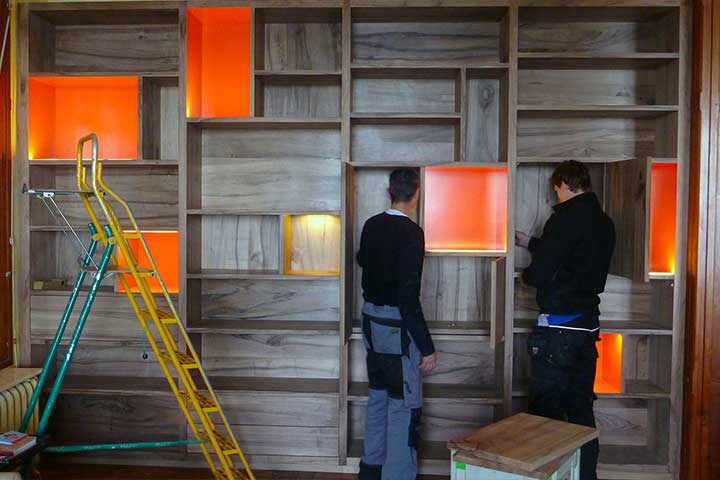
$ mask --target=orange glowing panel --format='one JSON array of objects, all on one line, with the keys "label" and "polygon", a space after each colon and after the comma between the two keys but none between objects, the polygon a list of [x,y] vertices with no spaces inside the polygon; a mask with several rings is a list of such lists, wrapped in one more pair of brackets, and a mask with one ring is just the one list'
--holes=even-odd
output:
[{"label": "orange glowing panel", "polygon": [[246,117],[250,115],[250,103],[251,8],[195,8],[187,10],[187,117]]},{"label": "orange glowing panel", "polygon": [[[143,231],[143,235],[168,291],[173,294],[179,292],[179,239],[177,231]],[[150,268],[150,262],[142,247],[139,239],[127,239],[128,243],[142,269],[143,268]],[[158,278],[148,278],[148,284],[152,292],[157,293],[162,292]],[[129,274],[124,275],[132,292],[138,292],[137,285]],[[120,266],[128,265],[119,252],[118,257]],[[118,282],[118,291],[124,291],[122,284]]]},{"label": "orange glowing panel", "polygon": [[676,204],[676,193],[677,169],[675,163],[653,163],[651,169],[650,216],[650,239],[649,252],[651,273],[674,273],[675,267]]},{"label": "orange glowing panel", "polygon": [[595,393],[621,393],[622,389],[622,334],[600,334],[601,341],[596,343],[599,356],[597,361],[597,365],[594,389]]},{"label": "orange glowing panel", "polygon": [[[29,82],[29,149],[28,154],[30,159],[75,159],[78,139],[90,133],[97,133],[99,142],[99,156],[103,159],[136,159],[138,154],[138,77],[30,77]],[[90,157],[90,145],[88,142],[85,152],[86,158]]]},{"label": "orange glowing panel", "polygon": [[506,222],[507,210],[507,167],[429,167],[425,169],[424,210],[424,227],[426,238],[426,249],[430,251],[506,251],[507,226]]}]

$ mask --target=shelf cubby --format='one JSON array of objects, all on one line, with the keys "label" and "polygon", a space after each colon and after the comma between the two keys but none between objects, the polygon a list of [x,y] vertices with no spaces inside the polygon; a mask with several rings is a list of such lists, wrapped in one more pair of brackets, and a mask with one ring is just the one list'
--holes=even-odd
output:
[{"label": "shelf cubby", "polygon": [[[428,167],[424,169],[424,185],[423,226],[426,236],[426,248],[427,252],[472,254],[479,251],[495,252],[500,255],[505,252],[507,231],[506,219],[507,203],[507,167],[464,167]],[[461,204],[465,208],[458,208]]]},{"label": "shelf cubby", "polygon": [[474,163],[507,162],[507,137],[504,133],[507,129],[508,93],[508,72],[504,69],[495,70],[481,69],[468,69],[466,81],[467,123],[465,129],[465,142],[464,161]]},{"label": "shelf cubby", "polygon": [[654,53],[677,53],[679,46],[679,12],[677,8],[661,7],[521,7],[519,11],[519,23],[518,46],[519,52],[605,54],[609,56],[615,54]]},{"label": "shelf cubby", "polygon": [[255,14],[255,69],[269,71],[321,70],[330,71],[339,71],[341,67],[341,8],[259,8]]},{"label": "shelf cubby", "polygon": [[[178,231],[150,231],[142,230],[144,239],[166,287],[169,293],[179,293],[179,236]],[[131,250],[141,268],[150,269],[151,263],[139,239],[127,239]],[[148,278],[147,283],[152,293],[162,293],[162,288],[157,278]],[[131,275],[123,274],[131,291],[135,293],[139,291]],[[127,262],[119,251],[118,254],[118,266],[127,266]],[[124,291],[122,283],[117,280],[117,288],[120,293]],[[125,233],[135,233],[129,231]]]},{"label": "shelf cubby", "polygon": [[341,75],[334,73],[315,74],[311,70],[289,74],[266,72],[259,76],[256,71],[255,87],[255,113],[256,117],[281,118],[340,118],[341,110]]},{"label": "shelf cubby", "polygon": [[676,236],[677,164],[672,162],[651,161],[649,163],[649,181],[650,185],[649,206],[649,275],[666,274],[671,274],[675,273]]},{"label": "shelf cubby", "polygon": [[261,212],[268,214],[292,212],[322,213],[340,210],[340,133],[338,124],[336,129],[289,125],[278,128],[268,128],[262,125],[251,125],[239,129],[222,125],[205,128],[201,125],[193,126],[188,133],[189,170],[188,181],[188,209],[220,209],[240,214]]},{"label": "shelf cubby", "polygon": [[141,148],[141,161],[156,161],[160,163],[178,163],[178,143],[180,123],[178,76],[158,77],[145,76],[140,78],[140,103],[141,119],[139,144]]},{"label": "shelf cubby", "polygon": [[187,76],[186,113],[188,117],[244,117],[250,115],[251,74],[251,8],[189,8],[187,12]]},{"label": "shelf cubby", "polygon": [[[76,157],[77,139],[93,132],[99,136],[99,158],[138,159],[138,78],[133,76],[97,77],[30,77],[28,99],[29,104],[28,159],[72,159]],[[85,151],[85,156],[90,158],[90,151],[88,146]]]},{"label": "shelf cubby", "polygon": [[501,61],[507,58],[502,48],[505,33],[502,24],[507,10],[502,8],[352,8],[352,64],[410,66],[426,65],[471,64],[475,62]]},{"label": "shelf cubby", "polygon": [[339,276],[341,259],[341,228],[339,216],[329,215],[285,215],[283,221],[283,272],[288,275],[331,276]]},{"label": "shelf cubby", "polygon": [[179,15],[176,9],[139,8],[135,9],[87,10],[78,7],[73,10],[38,10],[30,12],[29,27],[33,41],[29,42],[29,69],[31,74],[49,72],[58,74],[69,73],[78,74],[103,72],[126,73],[130,74],[142,72],[177,72],[179,67]]},{"label": "shelf cubby", "polygon": [[596,343],[598,354],[594,387],[595,394],[607,394],[620,393],[622,389],[623,345],[623,335],[616,333],[600,333],[600,341]]}]

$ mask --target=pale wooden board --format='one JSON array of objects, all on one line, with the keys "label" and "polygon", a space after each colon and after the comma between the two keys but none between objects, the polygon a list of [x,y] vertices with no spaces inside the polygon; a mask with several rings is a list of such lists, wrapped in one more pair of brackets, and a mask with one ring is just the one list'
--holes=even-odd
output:
[{"label": "pale wooden board", "polygon": [[447,443],[452,448],[458,448],[470,451],[475,455],[500,463],[518,467],[525,470],[533,471],[553,460],[573,451],[598,436],[597,430],[590,428],[526,414],[517,414],[479,430],[465,437],[453,439]]},{"label": "pale wooden board", "polygon": [[303,129],[279,130],[255,129],[243,130],[209,129],[202,132],[202,207],[241,212],[252,212],[281,213],[289,211],[340,211],[340,136],[338,131]]},{"label": "pale wooden board", "polygon": [[278,377],[289,378],[338,378],[339,366],[337,352],[339,341],[337,336],[325,335],[218,335],[208,334],[202,336],[201,360],[208,374],[218,376]]},{"label": "pale wooden board", "polygon": [[220,392],[218,397],[226,417],[232,425],[245,426],[262,426],[295,427],[299,426],[312,427],[336,427],[338,418],[338,405],[337,398],[329,395],[295,394],[280,392],[275,393],[267,392]]},{"label": "pale wooden board", "polygon": [[500,115],[502,99],[500,88],[501,80],[493,79],[483,79],[469,78],[467,84],[468,118],[466,144],[466,162],[495,162],[507,160],[499,158],[500,124]]},{"label": "pale wooden board", "polygon": [[0,392],[5,391],[25,381],[38,376],[41,372],[41,368],[18,368],[14,367],[8,367],[0,370]]},{"label": "pale wooden board", "polygon": [[370,163],[381,163],[390,160],[399,164],[408,163],[419,165],[447,162],[453,162],[455,153],[454,130],[453,124],[433,124],[429,121],[428,124],[417,125],[407,124],[357,124],[353,125],[351,135],[351,153],[353,162]]},{"label": "pale wooden board", "polygon": [[447,22],[415,23],[354,23],[352,31],[352,48],[353,62],[366,63],[381,61],[396,61],[400,60],[408,62],[456,61],[497,60],[499,56],[499,24],[494,22],[471,22],[453,23]]},{"label": "pale wooden board", "polygon": [[335,83],[317,84],[270,83],[266,81],[262,85],[263,107],[262,116],[274,118],[281,117],[319,118],[340,117],[340,85]]},{"label": "pale wooden board", "polygon": [[596,421],[600,435],[601,448],[606,445],[648,446],[648,401],[636,399],[600,399],[595,403],[594,410]]},{"label": "pale wooden board", "polygon": [[379,113],[383,112],[394,113],[455,113],[456,96],[454,79],[444,78],[353,78],[352,85],[352,106],[353,112]]},{"label": "pale wooden board", "polygon": [[[202,227],[202,269],[257,270],[272,270],[276,271],[280,268],[279,247],[280,224],[278,216],[254,216],[214,215],[203,216],[201,221]],[[197,231],[190,234],[196,235]]]},{"label": "pale wooden board", "polygon": [[339,321],[339,286],[337,281],[319,280],[315,281],[299,280],[290,280],[278,282],[268,280],[218,281],[203,280],[202,285],[202,298],[200,299],[203,318],[214,319],[287,320]]},{"label": "pale wooden board", "polygon": [[339,217],[328,215],[317,216],[307,215],[285,217],[285,227],[290,229],[290,235],[285,235],[285,263],[286,273],[316,272],[321,273],[340,273],[340,230],[341,226]]},{"label": "pale wooden board", "polygon": [[178,140],[179,118],[177,107],[179,100],[179,87],[168,86],[160,88],[160,140],[159,159],[173,159],[177,160],[179,155]]},{"label": "pale wooden board", "polygon": [[270,23],[265,25],[264,69],[271,70],[339,70],[341,63],[341,32],[339,24],[331,23]]}]

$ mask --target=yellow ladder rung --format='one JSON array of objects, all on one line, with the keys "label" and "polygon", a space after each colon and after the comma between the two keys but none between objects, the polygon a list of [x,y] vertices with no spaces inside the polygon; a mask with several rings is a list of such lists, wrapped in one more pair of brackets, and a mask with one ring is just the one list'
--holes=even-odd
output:
[{"label": "yellow ladder rung", "polygon": [[[215,439],[220,447],[224,455],[230,455],[239,453],[239,452],[235,445],[231,441],[221,434],[215,430],[212,430],[211,434]],[[206,440],[209,444],[210,440],[208,433],[202,430],[199,435],[201,440]]]},{"label": "yellow ladder rung", "polygon": [[205,413],[215,412],[219,411],[218,405],[210,399],[198,392],[193,392],[189,393],[185,391],[180,391],[179,393],[181,397],[188,407],[191,408],[193,407],[191,395],[194,396],[200,406]]},{"label": "yellow ladder rung", "polygon": [[[198,362],[191,356],[181,352],[175,351],[175,356],[180,366],[187,369],[194,368],[199,368]],[[160,356],[171,363],[173,363],[172,355],[166,350],[159,350]]]},{"label": "yellow ladder rung", "polygon": [[[107,273],[120,273],[131,274],[132,272],[128,266],[109,266],[106,270]],[[141,277],[154,277],[154,271],[149,269],[137,268],[136,270],[137,274]]]},{"label": "yellow ladder rung", "polygon": [[216,468],[213,472],[216,479],[223,480],[248,480],[249,478],[248,476],[238,469],[234,467],[231,468],[232,473],[233,477],[228,477],[224,470],[221,468]]},{"label": "yellow ladder rung", "polygon": [[129,233],[124,231],[122,236],[126,239],[139,239],[141,238],[141,234],[138,232]]},{"label": "yellow ladder rung", "polygon": [[[171,313],[166,311],[160,310],[154,310],[157,317],[161,321],[166,324],[171,323],[177,323],[177,318]],[[150,320],[153,318],[151,313],[149,309],[140,309],[140,312],[143,317]]]}]

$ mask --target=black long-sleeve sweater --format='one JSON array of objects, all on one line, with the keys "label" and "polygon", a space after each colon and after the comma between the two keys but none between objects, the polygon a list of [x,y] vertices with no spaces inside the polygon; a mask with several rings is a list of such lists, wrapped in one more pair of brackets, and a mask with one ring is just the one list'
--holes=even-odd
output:
[{"label": "black long-sleeve sweater", "polygon": [[[615,230],[613,222],[603,211],[595,193],[587,192],[554,206],[554,212],[545,225],[541,238],[532,238],[529,245],[532,256],[532,261],[529,267],[524,270],[522,277],[525,283],[537,288],[537,300],[541,313],[564,315],[582,315],[587,318],[595,316],[594,323],[599,313],[599,296],[604,290],[610,263],[615,244]],[[587,324],[583,328],[594,328],[598,326]]]},{"label": "black long-sleeve sweater", "polygon": [[405,216],[393,215],[383,212],[368,219],[363,228],[359,252],[357,254],[358,263],[363,268],[362,275],[363,298],[368,302],[380,306],[385,305],[399,307],[403,323],[423,356],[431,355],[435,350],[422,310],[419,299],[424,256],[424,233],[421,227]]}]

